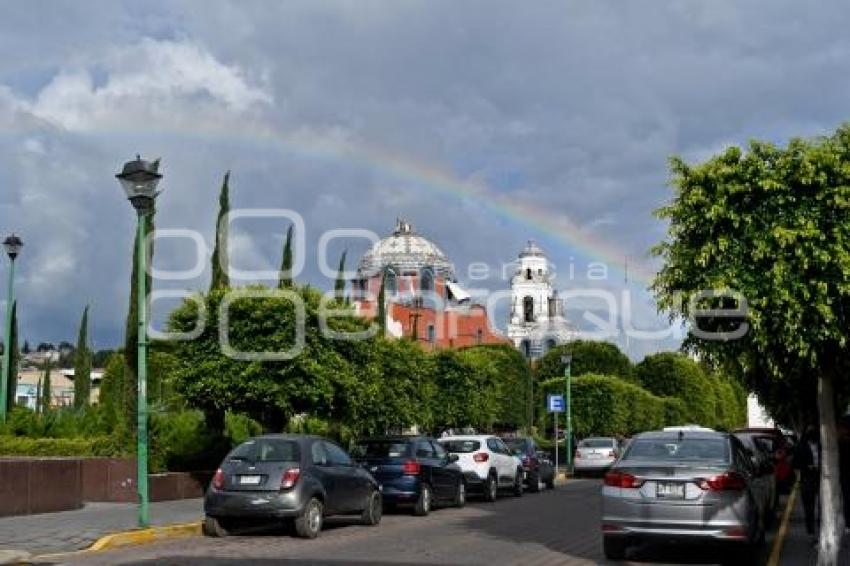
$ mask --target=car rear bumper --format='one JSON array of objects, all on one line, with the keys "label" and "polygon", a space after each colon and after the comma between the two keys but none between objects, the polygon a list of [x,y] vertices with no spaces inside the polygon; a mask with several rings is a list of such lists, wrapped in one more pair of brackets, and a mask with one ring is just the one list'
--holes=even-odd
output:
[{"label": "car rear bumper", "polygon": [[748,541],[751,534],[751,526],[746,518],[751,516],[746,501],[735,501],[730,506],[718,505],[674,505],[670,506],[632,502],[617,498],[603,496],[602,531],[605,536],[643,537],[655,537],[669,539],[695,540]]},{"label": "car rear bumper", "polygon": [[382,490],[382,496],[385,503],[409,503],[417,500],[420,492],[420,483],[417,477],[410,476],[381,482]]},{"label": "car rear bumper", "polygon": [[233,492],[217,491],[210,489],[205,497],[204,510],[206,515],[215,517],[270,518],[280,518],[297,516],[301,514],[304,504],[297,491],[287,493],[271,492]]},{"label": "car rear bumper", "polygon": [[478,491],[483,491],[486,478],[481,478],[476,472],[472,471],[464,471],[463,475],[467,490]]},{"label": "car rear bumper", "polygon": [[583,459],[573,459],[573,466],[575,470],[586,471],[600,471],[609,468],[614,464],[615,460],[614,458],[597,458],[599,459],[581,458]]}]

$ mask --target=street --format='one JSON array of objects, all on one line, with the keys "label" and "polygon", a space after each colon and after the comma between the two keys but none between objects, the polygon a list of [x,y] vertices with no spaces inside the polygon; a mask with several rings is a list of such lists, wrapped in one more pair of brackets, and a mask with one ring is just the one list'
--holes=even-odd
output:
[{"label": "street", "polygon": [[[514,498],[506,494],[492,505],[473,498],[464,509],[438,509],[426,517],[413,517],[403,511],[387,513],[378,527],[359,526],[353,518],[329,518],[320,537],[311,541],[298,539],[281,532],[264,531],[221,539],[189,538],[101,553],[74,556],[63,563],[82,564],[190,564],[204,565],[234,563],[253,565],[275,564],[492,564],[514,565],[605,564],[599,531],[600,479],[573,480],[555,490]],[[633,550],[628,563],[655,564],[716,564],[723,558],[723,553],[711,548],[646,546]],[[773,541],[769,534],[765,553]]]}]

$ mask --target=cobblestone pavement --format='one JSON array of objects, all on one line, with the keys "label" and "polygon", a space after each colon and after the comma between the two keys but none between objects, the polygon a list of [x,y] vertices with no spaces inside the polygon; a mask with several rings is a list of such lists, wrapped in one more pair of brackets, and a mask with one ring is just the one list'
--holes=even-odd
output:
[{"label": "cobblestone pavement", "polygon": [[[310,541],[297,539],[280,532],[255,533],[219,539],[201,538],[185,539],[103,553],[69,557],[68,564],[133,564],[202,565],[237,564],[260,566],[279,564],[365,565],[370,564],[470,564],[538,566],[568,564],[604,564],[599,529],[599,479],[571,480],[555,490],[516,498],[506,496],[492,504],[472,500],[464,509],[441,509],[422,519],[402,512],[388,514],[377,528],[357,525],[353,519],[328,519],[324,530],[318,539]],[[716,549],[695,547],[667,548],[640,547],[630,557],[631,563],[713,564],[725,556]]]},{"label": "cobblestone pavement", "polygon": [[[110,503],[90,503],[78,510],[22,516],[5,517],[0,520],[0,549],[23,550],[35,555],[86,548],[100,537],[110,533],[135,528],[137,523],[137,508],[136,504]],[[202,499],[197,499],[151,503],[149,512],[152,525],[159,525],[197,521],[202,517]]]}]

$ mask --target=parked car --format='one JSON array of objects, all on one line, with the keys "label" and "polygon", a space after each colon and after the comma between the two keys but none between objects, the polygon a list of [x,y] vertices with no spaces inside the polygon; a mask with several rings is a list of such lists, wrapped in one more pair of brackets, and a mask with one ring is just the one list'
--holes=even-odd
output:
[{"label": "parked car", "polygon": [[553,463],[545,453],[539,449],[531,437],[515,437],[513,438],[501,438],[507,447],[520,459],[523,470],[525,484],[530,491],[535,492],[539,491],[541,482],[549,489],[554,489],[555,473]]},{"label": "parked car", "polygon": [[377,526],[382,516],[382,497],[379,484],[370,473],[352,461],[346,451],[331,441],[320,437],[300,435],[268,435],[252,438],[234,448],[225,458],[216,472],[206,493],[204,504],[205,517],[203,528],[205,535],[225,536],[241,522],[260,519],[290,523],[298,535],[305,538],[315,538],[320,533],[324,517],[331,515],[359,515],[364,524]]},{"label": "parked car", "polygon": [[754,481],[760,484],[758,491],[763,497],[761,505],[764,510],[766,524],[770,526],[774,521],[777,502],[777,481],[773,457],[769,444],[765,442],[764,438],[756,434],[743,432],[745,433],[734,433],[735,437],[739,439],[748,451],[752,458],[754,471]]},{"label": "parked car", "polygon": [[604,551],[607,559],[623,559],[628,546],[644,539],[691,541],[715,541],[739,545],[741,552],[737,554],[746,561],[764,540],[763,510],[758,503],[764,498],[754,477],[752,459],[741,442],[731,434],[716,432],[679,430],[667,432],[660,431],[643,433],[634,437],[628,449],[605,476],[602,494],[602,528]]},{"label": "parked car", "polygon": [[503,441],[496,436],[484,435],[442,437],[439,442],[449,453],[458,455],[457,464],[462,472],[468,488],[482,493],[487,501],[496,501],[499,488],[510,488],[515,496],[521,496],[523,492],[523,469]]},{"label": "parked car", "polygon": [[792,446],[787,436],[777,428],[742,428],[734,431],[735,434],[748,434],[756,437],[766,444],[772,455],[778,489],[780,493],[788,493],[796,480],[791,459],[793,453]]},{"label": "parked car", "polygon": [[573,466],[574,474],[577,476],[590,473],[600,473],[605,471],[611,467],[621,453],[619,441],[615,438],[611,437],[592,437],[581,440],[578,444],[574,453]]},{"label": "parked car", "polygon": [[365,439],[357,443],[352,452],[354,459],[366,467],[381,485],[384,504],[396,505],[410,504],[415,515],[427,515],[435,504],[440,503],[462,507],[466,500],[466,488],[462,473],[457,465],[458,455],[448,453],[435,439],[419,436],[414,437],[394,436]]}]

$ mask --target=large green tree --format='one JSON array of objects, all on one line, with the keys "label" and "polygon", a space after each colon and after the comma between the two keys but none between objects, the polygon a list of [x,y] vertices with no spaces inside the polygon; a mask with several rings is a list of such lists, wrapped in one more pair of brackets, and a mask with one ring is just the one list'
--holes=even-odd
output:
[{"label": "large green tree", "polygon": [[636,372],[640,385],[652,394],[662,397],[675,397],[681,399],[686,406],[687,418],[690,423],[713,427],[717,425],[717,400],[715,383],[709,378],[698,363],[681,352],[662,352],[645,357],[636,367]]},{"label": "large green tree", "polygon": [[48,356],[44,364],[44,374],[40,396],[37,402],[40,407],[40,411],[43,415],[50,411],[52,402],[52,391],[51,376],[52,362],[49,356]]},{"label": "large green tree", "polygon": [[89,306],[87,305],[84,309],[79,327],[77,345],[74,354],[74,406],[78,409],[89,405],[91,390],[91,353],[88,347],[88,320]]},{"label": "large green tree", "polygon": [[564,376],[565,366],[561,360],[564,354],[571,354],[571,375],[576,377],[588,373],[615,375],[628,380],[633,378],[634,367],[628,357],[614,344],[608,342],[576,340],[550,349],[539,361],[536,368],[536,372],[540,380],[544,380]]},{"label": "large green tree", "polygon": [[229,194],[229,185],[230,171],[227,171],[224,176],[220,190],[219,199],[219,207],[216,224],[214,247],[211,262],[211,278],[210,289],[215,289],[229,286],[228,265],[229,267],[228,242],[228,232],[227,217],[230,211]]},{"label": "large green tree", "polygon": [[[808,140],[793,138],[785,148],[754,140],[746,150],[734,146],[700,164],[689,164],[678,158],[671,159],[673,202],[657,211],[669,224],[669,237],[654,249],[665,263],[653,284],[661,306],[674,316],[691,320],[689,347],[701,352],[712,364],[734,367],[755,390],[766,393],[761,399],[805,412],[799,403],[815,391],[822,448],[821,473],[821,525],[818,564],[835,565],[843,522],[838,471],[835,399],[846,393],[849,355],[846,312],[850,312],[850,126],[845,125],[829,136]],[[792,384],[802,389],[798,395],[776,396],[777,383]],[[726,318],[696,311],[707,307],[725,309]],[[737,291],[746,301],[746,312],[733,312],[743,302],[726,291]],[[722,290],[725,296],[708,296],[706,290]]]}]

